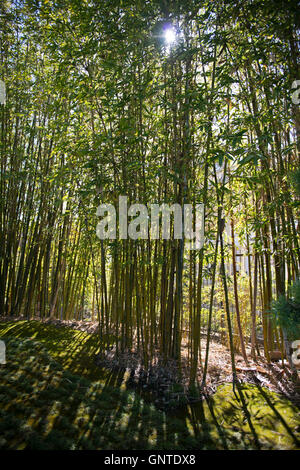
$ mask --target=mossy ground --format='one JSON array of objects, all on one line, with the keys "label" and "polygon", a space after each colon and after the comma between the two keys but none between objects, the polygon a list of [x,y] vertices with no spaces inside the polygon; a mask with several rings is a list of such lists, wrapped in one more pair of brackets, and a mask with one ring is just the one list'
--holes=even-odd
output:
[{"label": "mossy ground", "polygon": [[62,327],[57,327],[36,322],[6,322],[0,324],[0,338],[5,340],[7,349],[7,365],[0,365],[0,448],[5,449],[186,449],[291,449],[300,448],[300,418],[299,409],[286,399],[267,390],[251,385],[244,385],[234,393],[230,384],[224,385],[209,399],[196,405],[183,407],[172,414],[157,410],[152,404],[146,403],[139,394],[125,389],[123,375],[101,370],[94,364],[93,358],[97,351],[97,338],[86,333]]}]

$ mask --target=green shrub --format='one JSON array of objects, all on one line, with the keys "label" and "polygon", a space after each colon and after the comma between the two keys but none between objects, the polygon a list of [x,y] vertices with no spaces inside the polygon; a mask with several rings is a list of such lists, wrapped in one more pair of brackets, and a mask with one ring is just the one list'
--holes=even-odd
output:
[{"label": "green shrub", "polygon": [[296,168],[298,169],[293,170],[295,171],[291,174],[291,181],[295,191],[299,196],[300,194],[300,167]]},{"label": "green shrub", "polygon": [[274,320],[275,324],[279,326],[285,330],[288,338],[291,341],[295,340],[300,338],[300,280],[297,280],[289,289],[288,296],[286,297],[282,295],[277,300],[272,302],[271,308],[273,320]]}]

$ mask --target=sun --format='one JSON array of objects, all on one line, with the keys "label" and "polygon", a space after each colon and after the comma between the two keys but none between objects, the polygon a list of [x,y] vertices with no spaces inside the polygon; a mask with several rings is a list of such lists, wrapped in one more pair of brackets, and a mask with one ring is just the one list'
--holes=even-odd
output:
[{"label": "sun", "polygon": [[172,27],[167,27],[164,32],[165,42],[169,45],[176,41],[176,32],[174,28]]}]

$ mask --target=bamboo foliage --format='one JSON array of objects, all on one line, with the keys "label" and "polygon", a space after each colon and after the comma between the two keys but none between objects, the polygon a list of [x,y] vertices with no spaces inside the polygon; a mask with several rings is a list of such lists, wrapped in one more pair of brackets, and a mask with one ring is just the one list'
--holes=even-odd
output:
[{"label": "bamboo foliage", "polygon": [[[247,362],[246,343],[250,337],[252,357],[259,353],[257,335],[262,335],[266,358],[278,347],[284,355],[282,331],[272,325],[269,314],[272,299],[286,292],[287,287],[299,276],[300,262],[299,233],[299,198],[292,176],[299,168],[299,113],[290,96],[292,80],[298,78],[298,38],[293,1],[284,8],[275,2],[241,2],[241,9],[233,2],[202,2],[201,7],[192,1],[172,2],[172,7],[161,6],[159,2],[95,2],[83,3],[67,0],[63,9],[54,1],[37,3],[25,1],[1,4],[0,75],[7,84],[7,104],[1,105],[0,258],[0,315],[68,319],[98,319],[101,348],[115,347],[117,354],[136,348],[141,352],[146,365],[150,365],[158,351],[165,360],[173,357],[180,367],[183,342],[187,342],[191,384],[195,382],[199,368],[203,368],[203,386],[207,377],[211,330],[223,332],[226,317],[226,332],[235,375],[234,338],[238,336],[238,346]],[[129,203],[205,203],[205,242],[201,251],[187,252],[184,240],[99,240],[96,236],[96,208],[101,203],[117,204],[119,195],[127,195]],[[249,320],[240,307],[239,285],[242,281],[237,261],[240,249],[247,262],[247,296],[250,314]],[[166,22],[173,23],[181,32],[175,44],[166,47],[162,33]],[[201,340],[201,333],[207,334],[204,349]],[[231,235],[226,238],[226,226],[231,228]],[[209,295],[207,300],[204,288],[208,283]],[[221,288],[223,301],[216,301]]]}]

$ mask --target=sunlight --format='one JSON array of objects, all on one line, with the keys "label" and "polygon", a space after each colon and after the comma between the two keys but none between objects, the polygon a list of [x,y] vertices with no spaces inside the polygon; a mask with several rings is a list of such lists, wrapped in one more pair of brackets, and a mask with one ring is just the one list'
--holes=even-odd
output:
[{"label": "sunlight", "polygon": [[173,43],[176,41],[176,32],[174,28],[172,27],[167,27],[169,28],[165,29],[164,34],[165,40],[168,45],[172,44]]},{"label": "sunlight", "polygon": [[[0,0],[0,71],[0,455],[2,450],[99,450],[103,464],[201,464],[197,454],[203,450],[300,450],[300,162],[299,158],[300,90],[297,41],[299,32],[294,1],[253,1],[90,0],[56,1]],[[145,449],[147,458],[129,456]]]}]

